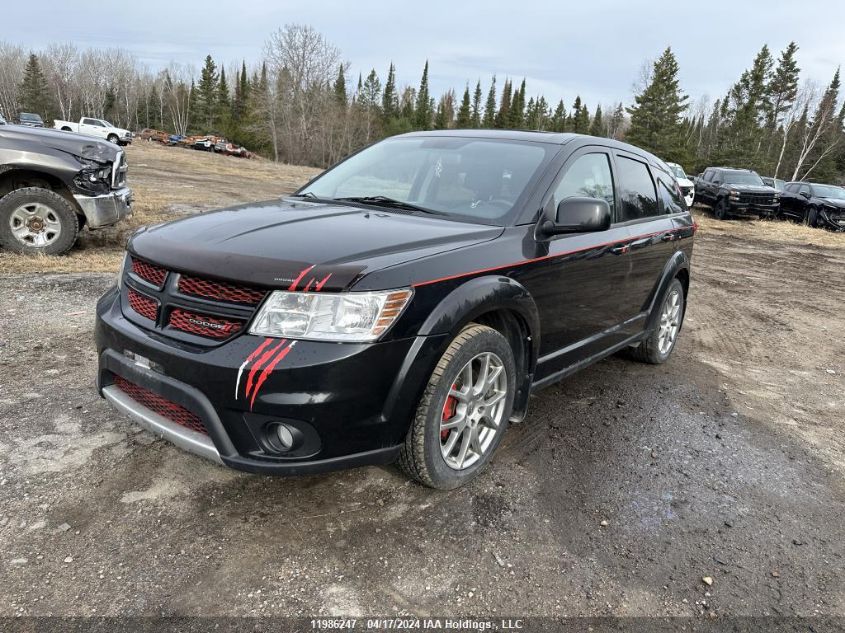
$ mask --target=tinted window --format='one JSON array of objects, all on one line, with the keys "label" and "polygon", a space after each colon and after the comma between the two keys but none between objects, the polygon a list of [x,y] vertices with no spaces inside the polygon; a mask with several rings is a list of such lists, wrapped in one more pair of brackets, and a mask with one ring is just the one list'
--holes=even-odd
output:
[{"label": "tinted window", "polygon": [[626,157],[618,156],[616,163],[621,202],[619,222],[621,222],[658,215],[657,197],[654,184],[646,164]]},{"label": "tinted window", "polygon": [[705,180],[708,181],[712,180],[714,173],[714,171],[710,169],[706,169],[702,177],[704,181]]},{"label": "tinted window", "polygon": [[569,197],[585,197],[605,199],[613,210],[614,200],[613,184],[608,155],[603,153],[585,154],[577,159],[569,167],[554,192],[554,204],[558,205],[560,201]]},{"label": "tinted window", "polygon": [[797,192],[798,185],[794,184],[795,183],[790,183],[785,186],[785,191],[793,193]]},{"label": "tinted window", "polygon": [[82,121],[83,124],[90,125],[97,125],[97,122],[93,119],[84,118]]},{"label": "tinted window", "polygon": [[810,190],[809,186],[805,184],[800,186],[799,193],[805,194],[803,193],[809,194]]},{"label": "tinted window", "polygon": [[663,212],[669,214],[682,212],[686,210],[686,205],[682,198],[676,181],[668,175],[658,170],[654,170],[654,174],[657,180],[658,189],[663,206]]},{"label": "tinted window", "polygon": [[726,184],[742,184],[762,186],[764,184],[761,177],[754,172],[749,172],[727,171],[724,176],[724,180]]}]

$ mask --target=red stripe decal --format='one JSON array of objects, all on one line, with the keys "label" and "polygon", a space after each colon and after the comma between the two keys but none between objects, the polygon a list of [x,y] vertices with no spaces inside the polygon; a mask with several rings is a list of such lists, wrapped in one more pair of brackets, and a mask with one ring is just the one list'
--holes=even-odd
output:
[{"label": "red stripe decal", "polygon": [[308,292],[311,288],[314,283],[315,279],[313,278],[312,278],[305,287],[303,291]]},{"label": "red stripe decal", "polygon": [[273,341],[274,339],[270,338],[266,338],[245,360],[245,364],[250,362]]},{"label": "red stripe decal", "polygon": [[316,284],[315,289],[317,292],[321,291],[323,287],[332,275],[332,273],[328,273],[322,280]]},{"label": "red stripe decal", "polygon": [[297,286],[307,273],[313,269],[316,265],[312,265],[302,270],[289,287],[288,290],[291,291],[295,291]]},{"label": "red stripe decal", "polygon": [[262,365],[271,359],[274,354],[286,343],[286,339],[281,339],[279,344],[265,352],[255,363],[249,372],[245,390],[246,397],[250,396],[252,390],[253,380],[255,375]]},{"label": "red stripe decal", "polygon": [[252,410],[256,396],[266,379],[276,366],[289,352],[293,344],[290,344],[279,352],[277,356],[269,363],[259,376],[252,394],[250,402],[250,410]]},{"label": "red stripe decal", "polygon": [[625,242],[631,242],[660,235],[688,230],[693,227],[682,227],[674,229],[661,231],[652,233],[627,237],[623,239],[585,247],[565,252],[552,254],[540,257],[498,266],[470,271],[471,272],[460,273],[430,280],[412,283],[412,287],[418,287],[478,274],[496,271],[557,258],[561,258],[578,253],[601,248]]}]

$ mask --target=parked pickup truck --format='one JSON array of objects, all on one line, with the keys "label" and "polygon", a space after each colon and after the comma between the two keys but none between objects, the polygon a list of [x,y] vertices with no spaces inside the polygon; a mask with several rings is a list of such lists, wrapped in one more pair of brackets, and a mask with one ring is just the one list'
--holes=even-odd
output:
[{"label": "parked pickup truck", "polygon": [[57,120],[54,121],[54,128],[60,130],[70,132],[75,132],[81,134],[105,139],[113,143],[120,145],[125,145],[131,143],[132,137],[132,133],[127,130],[113,126],[110,122],[101,119],[82,117],[77,124],[71,121]]},{"label": "parked pickup truck", "polygon": [[73,246],[81,226],[96,229],[114,224],[128,215],[133,194],[126,184],[127,166],[123,150],[108,142],[50,129],[32,128],[6,124],[0,116],[0,247],[8,251],[23,253],[62,254]]},{"label": "parked pickup truck", "polygon": [[735,216],[769,218],[774,217],[778,214],[780,203],[780,193],[773,187],[767,186],[756,172],[749,170],[724,167],[708,167],[695,182],[695,194],[698,201],[713,208],[715,217],[721,220],[725,220]]},{"label": "parked pickup truck", "polygon": [[407,475],[428,486],[449,490],[469,481],[490,461],[509,425],[525,419],[530,393],[620,350],[645,363],[660,364],[669,360],[683,323],[695,226],[669,168],[652,154],[618,141],[581,135],[497,130],[438,131],[388,138],[348,158],[285,199],[243,205],[142,229],[131,236],[119,281],[97,303],[98,388],[103,397],[142,426],[199,455],[253,473],[302,474],[397,460]]}]

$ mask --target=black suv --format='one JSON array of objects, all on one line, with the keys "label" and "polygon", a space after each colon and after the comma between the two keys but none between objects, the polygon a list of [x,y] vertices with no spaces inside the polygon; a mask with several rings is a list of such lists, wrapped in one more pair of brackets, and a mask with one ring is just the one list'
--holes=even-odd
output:
[{"label": "black suv", "polygon": [[182,447],[232,467],[253,472],[296,474],[398,460],[407,474],[428,486],[449,489],[468,481],[489,461],[508,424],[525,418],[530,393],[620,349],[647,363],[663,363],[673,351],[685,311],[695,225],[664,162],[628,144],[581,135],[499,131],[440,131],[397,136],[372,145],[328,170],[288,198],[226,209],[140,230],[131,238],[118,284],[103,296],[97,306],[98,387],[102,395],[134,419]]},{"label": "black suv", "polygon": [[845,189],[839,186],[801,182],[791,182],[786,184],[784,191],[781,197],[780,215],[802,222],[814,227],[822,227],[837,231],[845,231]]},{"label": "black suv", "polygon": [[696,201],[711,206],[717,219],[724,220],[734,216],[768,218],[776,216],[779,208],[779,192],[773,187],[766,185],[761,177],[755,172],[750,170],[721,167],[709,167],[696,181]]}]

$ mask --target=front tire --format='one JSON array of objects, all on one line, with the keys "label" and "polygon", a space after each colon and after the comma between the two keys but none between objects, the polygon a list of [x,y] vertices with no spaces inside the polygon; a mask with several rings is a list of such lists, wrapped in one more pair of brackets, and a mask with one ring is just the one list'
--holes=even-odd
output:
[{"label": "front tire", "polygon": [[631,349],[631,355],[635,360],[651,364],[661,364],[667,361],[673,351],[682,324],[685,311],[685,299],[683,285],[676,277],[669,286],[660,305],[660,316],[657,328],[643,341],[635,348]]},{"label": "front tire", "polygon": [[470,323],[455,338],[444,353],[431,375],[400,451],[399,466],[409,477],[431,488],[450,490],[468,483],[486,466],[502,439],[512,410],[516,383],[516,372],[513,351],[504,336],[492,328]]},{"label": "front tire", "polygon": [[119,145],[119,137],[115,134],[110,134],[106,137],[108,141],[113,143]]},{"label": "front tire", "polygon": [[728,219],[728,209],[727,204],[724,198],[718,200],[714,208],[714,214],[716,219],[724,221]]},{"label": "front tire", "polygon": [[35,187],[29,187],[13,191],[0,199],[0,246],[7,251],[24,254],[61,255],[68,251],[76,241],[79,229],[79,221],[76,211],[69,201],[52,190]]},{"label": "front tire", "polygon": [[807,214],[806,224],[810,227],[816,228],[818,221],[818,209],[814,207],[810,208]]}]

